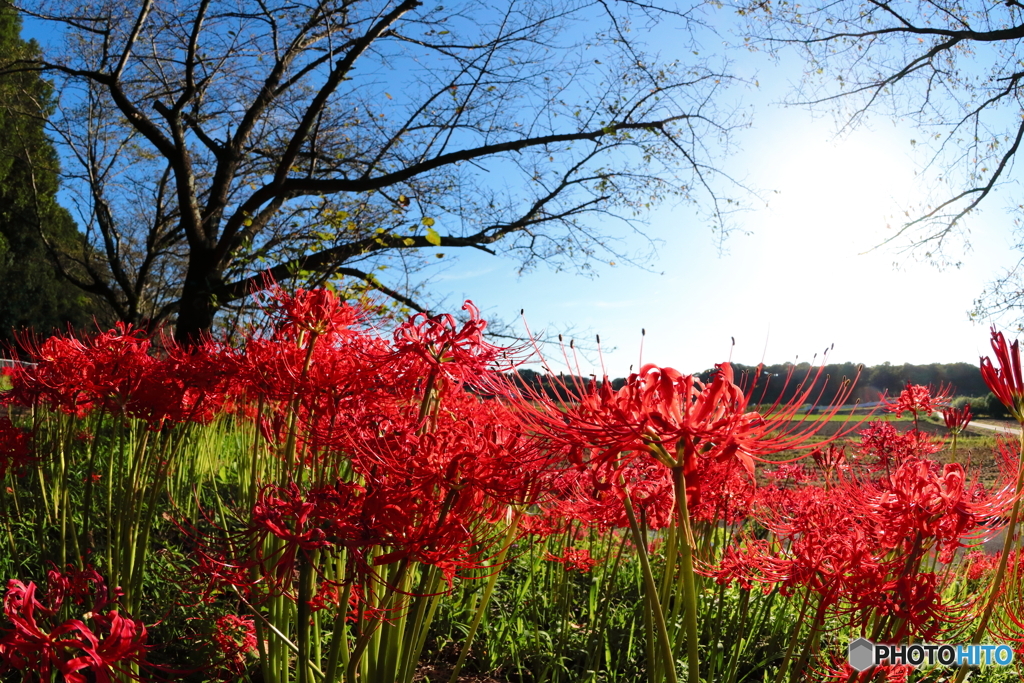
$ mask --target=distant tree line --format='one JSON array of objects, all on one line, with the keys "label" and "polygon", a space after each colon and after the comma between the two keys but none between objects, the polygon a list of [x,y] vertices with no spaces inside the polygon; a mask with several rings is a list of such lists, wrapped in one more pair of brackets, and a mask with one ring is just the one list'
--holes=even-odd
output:
[{"label": "distant tree line", "polygon": [[[888,363],[864,368],[854,363],[826,364],[819,374],[819,368],[808,363],[768,365],[760,368],[733,363],[737,383],[749,390],[753,382],[752,403],[761,404],[792,401],[807,383],[817,378],[810,395],[817,398],[816,403],[826,405],[840,392],[843,382],[856,381],[853,397],[859,402],[868,403],[877,402],[883,396],[898,396],[908,383],[947,388],[949,396],[980,397],[972,405],[977,412],[989,391],[984,383],[977,365],[966,363],[915,365],[910,364],[892,365]],[[597,378],[565,375],[553,376],[528,369],[521,369],[515,379],[521,385],[556,400],[569,400]],[[716,370],[712,368],[698,374],[703,382],[711,381]],[[616,378],[610,382],[616,390],[625,384],[626,378]]]},{"label": "distant tree line", "polygon": [[[911,364],[893,365],[887,362],[880,365],[864,367],[854,363],[828,364],[824,366],[811,396],[820,396],[816,403],[826,404],[838,393],[844,381],[856,381],[853,398],[864,403],[876,402],[884,395],[896,396],[905,388],[907,383],[930,386],[937,391],[941,386],[949,396],[985,397],[989,392],[976,364],[959,363],[916,365]],[[764,365],[754,387],[754,400],[759,403],[789,402],[796,396],[802,384],[814,378],[819,372],[818,366],[812,366],[808,363]],[[756,367],[734,364],[734,369],[743,386],[749,387],[757,371]],[[711,379],[714,369],[700,373],[703,380]]]}]

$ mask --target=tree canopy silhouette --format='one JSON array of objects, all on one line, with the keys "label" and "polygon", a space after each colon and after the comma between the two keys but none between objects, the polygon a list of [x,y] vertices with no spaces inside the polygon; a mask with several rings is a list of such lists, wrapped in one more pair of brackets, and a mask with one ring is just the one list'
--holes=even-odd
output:
[{"label": "tree canopy silhouette", "polygon": [[[54,146],[45,134],[44,123],[53,106],[52,88],[34,72],[0,75],[0,197],[0,292],[0,344],[8,346],[14,343],[17,330],[31,328],[41,332],[87,326],[98,309],[87,295],[58,277],[48,247],[75,249],[81,238],[70,214],[56,203],[59,161]],[[8,7],[0,6],[0,56],[25,59],[39,58],[38,46],[20,39],[20,18]]]},{"label": "tree canopy silhouette", "polygon": [[64,98],[52,124],[69,156],[90,249],[62,253],[65,274],[84,290],[102,297],[123,321],[154,324],[176,318],[176,336],[187,342],[210,329],[218,310],[275,280],[341,277],[421,310],[409,272],[457,248],[514,254],[527,269],[540,263],[586,269],[596,260],[625,261],[631,256],[616,239],[614,220],[631,232],[652,204],[669,197],[700,203],[718,230],[741,189],[715,169],[713,154],[736,121],[715,107],[715,96],[730,76],[704,57],[668,62],[646,52],[638,30],[669,19],[682,29],[694,27],[699,16],[639,2],[459,2],[443,5],[412,0],[37,0],[13,3],[22,13],[51,24],[63,38],[63,47],[10,63],[6,68],[36,70],[54,79]]}]

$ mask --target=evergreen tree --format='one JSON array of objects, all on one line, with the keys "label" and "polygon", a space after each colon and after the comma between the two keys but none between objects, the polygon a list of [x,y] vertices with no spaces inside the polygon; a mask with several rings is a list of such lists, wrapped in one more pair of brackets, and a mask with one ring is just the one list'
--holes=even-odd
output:
[{"label": "evergreen tree", "polygon": [[[71,215],[57,203],[58,179],[58,160],[56,152],[44,129],[45,120],[52,108],[52,88],[37,72],[9,70],[0,74],[0,228],[0,341],[10,345],[19,330],[31,328],[41,334],[90,324],[97,309],[95,301],[59,276],[46,245],[69,245],[81,239]],[[40,50],[36,42],[26,42],[20,38],[21,20],[9,7],[0,7],[0,54],[6,63],[37,56]]]}]

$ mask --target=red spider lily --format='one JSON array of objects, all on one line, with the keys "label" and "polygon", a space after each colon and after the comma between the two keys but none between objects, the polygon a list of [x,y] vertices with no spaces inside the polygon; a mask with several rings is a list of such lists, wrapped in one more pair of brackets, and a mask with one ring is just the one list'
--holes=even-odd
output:
[{"label": "red spider lily", "polygon": [[689,511],[692,519],[698,522],[705,522],[715,525],[721,523],[730,524],[738,524],[748,516],[756,485],[749,472],[740,460],[726,460],[698,459],[695,476],[700,483],[700,495],[696,497],[691,496],[693,504]]},{"label": "red spider lily", "polygon": [[673,482],[669,471],[654,461],[637,459],[615,470],[604,467],[576,468],[553,472],[546,484],[548,491],[542,504],[546,522],[551,528],[541,527],[548,531],[564,527],[568,521],[578,522],[589,528],[601,529],[624,528],[628,525],[623,498],[623,493],[628,493],[633,505],[651,529],[662,529],[672,523],[676,504],[673,491]]},{"label": "red spider lily", "polygon": [[731,546],[726,552],[720,565],[707,567],[703,571],[720,582],[735,581],[746,587],[754,583],[778,586],[783,594],[789,595],[799,587],[807,587],[821,596],[822,609],[835,604],[845,597],[871,585],[886,574],[869,530],[856,522],[854,510],[835,493],[814,487],[786,491],[766,489],[759,494],[757,508],[753,516],[773,533],[775,540],[740,539],[738,546]]},{"label": "red spider lily", "polygon": [[[979,580],[992,574],[995,570],[999,562],[1001,554],[1000,552],[989,554],[983,551],[975,550],[969,553],[965,556],[963,561],[966,566],[966,577],[970,580]],[[1020,551],[1014,551],[1014,555],[1008,562],[1008,566],[1013,567],[1019,566],[1021,563]]]},{"label": "red spider lily", "polygon": [[126,665],[143,663],[147,651],[146,630],[141,622],[121,615],[115,609],[104,613],[99,610],[108,603],[105,596],[98,599],[95,606],[80,619],[69,619],[57,624],[57,616],[66,595],[81,597],[82,581],[78,578],[68,579],[59,573],[51,572],[49,581],[53,582],[44,601],[38,600],[36,583],[10,579],[4,601],[4,614],[10,625],[0,629],[0,671],[21,671],[26,682],[34,675],[46,680],[59,672],[68,683],[84,683],[91,681],[110,683],[114,672],[132,676]]},{"label": "red spider lily", "polygon": [[519,529],[519,538],[525,538],[534,537],[538,539],[542,539],[557,533],[565,532],[566,523],[561,515],[551,509],[532,514],[525,514],[520,518]]},{"label": "red spider lily", "polygon": [[552,467],[552,460],[563,457],[544,448],[540,440],[527,433],[505,403],[493,400],[483,400],[457,387],[446,395],[442,410],[432,417],[430,429],[425,431],[417,404],[395,408],[386,421],[380,416],[348,429],[335,444],[350,454],[358,471],[366,477],[378,480],[392,476],[404,482],[405,487],[427,497],[443,497],[449,492],[458,492],[460,496],[484,496],[490,506],[533,503],[542,495],[540,481]]},{"label": "red spider lily", "polygon": [[[681,467],[686,480],[688,504],[698,505],[703,485],[697,473],[700,460],[735,461],[742,465],[752,478],[755,461],[764,461],[764,456],[777,451],[804,447],[824,422],[809,427],[794,419],[800,406],[813,397],[813,386],[820,377],[820,372],[798,389],[796,398],[789,404],[776,404],[764,414],[751,409],[753,387],[746,392],[735,383],[731,364],[723,363],[710,383],[705,384],[692,375],[684,375],[673,369],[646,365],[636,374],[632,374],[621,389],[615,391],[607,380],[599,384],[592,382],[588,388],[576,387],[579,400],[568,405],[555,405],[545,397],[534,395],[523,409],[550,440],[580,449],[592,449],[596,454],[591,462],[616,467],[623,461],[620,456],[646,453],[667,468]],[[847,385],[836,403],[842,402],[850,389]]]},{"label": "red spider lily", "polygon": [[860,431],[861,441],[858,447],[861,457],[874,455],[875,461],[869,465],[869,472],[889,471],[909,459],[918,458],[925,458],[941,450],[943,444],[931,441],[929,436],[915,429],[902,434],[890,422],[873,422],[864,430]]},{"label": "red spider lily", "polygon": [[403,357],[417,359],[424,364],[428,374],[436,379],[449,379],[459,383],[468,383],[479,386],[488,383],[486,379],[495,373],[512,369],[519,363],[520,349],[496,346],[485,340],[484,333],[487,323],[479,317],[479,309],[470,301],[466,301],[462,308],[469,313],[469,320],[460,326],[452,315],[429,316],[421,313],[414,316],[395,331],[393,345],[394,351],[380,359],[383,363],[392,364],[398,362],[400,368]]},{"label": "red spider lily", "polygon": [[[295,483],[283,487],[268,485],[260,492],[252,512],[252,528],[257,549],[261,548],[266,535],[272,535],[285,542],[273,559],[272,577],[278,585],[290,584],[299,556],[315,549],[333,546],[343,539],[336,538],[354,525],[350,523],[357,520],[364,490],[360,487],[339,482],[335,486],[322,488],[303,494]],[[371,545],[380,539],[368,529],[366,533],[356,531],[360,545]]]},{"label": "red spider lily", "polygon": [[896,414],[900,418],[904,412],[911,412],[916,422],[921,414],[926,416],[948,407],[950,396],[950,387],[940,387],[935,396],[929,387],[921,385],[913,385],[908,381],[905,388],[895,401],[885,400],[884,405],[885,409]]},{"label": "red spider lily", "polygon": [[234,615],[225,615],[218,618],[215,623],[215,629],[212,634],[212,639],[222,659],[221,668],[225,670],[222,680],[233,680],[243,675],[246,669],[246,656],[255,654],[257,650],[257,642],[253,618]]},{"label": "red spider lily", "polygon": [[551,553],[547,553],[544,559],[547,561],[556,562],[564,565],[566,571],[577,571],[583,573],[588,573],[598,564],[599,560],[591,557],[589,549],[565,548],[561,556],[557,556]]},{"label": "red spider lily", "polygon": [[[12,388],[6,397],[16,404],[28,406],[43,405],[82,417],[91,410],[92,398],[86,392],[88,367],[86,362],[87,348],[79,339],[61,337],[56,335],[37,345],[34,355],[36,361],[34,365],[21,364],[4,371],[12,380]],[[25,346],[33,349],[33,342],[26,340]]]},{"label": "red spider lily", "polygon": [[170,425],[191,422],[205,424],[211,422],[219,415],[236,411],[241,392],[240,371],[241,355],[237,350],[211,340],[186,348],[170,338],[161,340],[166,355],[152,365],[141,379],[126,410],[132,417],[143,420],[154,430]]},{"label": "red spider lily", "polygon": [[737,584],[744,590],[750,591],[755,584],[763,584],[765,592],[770,592],[773,585],[777,583],[785,572],[778,575],[772,574],[768,563],[763,559],[775,557],[775,549],[770,541],[763,539],[745,539],[742,543],[734,544],[727,547],[719,561],[715,564],[703,567],[702,573],[714,579],[717,583],[727,585]]},{"label": "red spider lily", "polygon": [[974,417],[971,411],[970,404],[966,404],[961,408],[947,408],[942,410],[942,414],[946,425],[952,434],[959,434],[966,428]]},{"label": "red spider lily", "polygon": [[876,665],[862,672],[853,669],[844,658],[840,661],[834,661],[831,666],[826,666],[816,671],[817,677],[813,679],[825,683],[908,683],[909,677],[916,672],[916,667],[906,664],[886,665]]},{"label": "red spider lily", "polygon": [[253,576],[251,563],[245,562],[238,562],[224,553],[215,553],[201,543],[194,553],[196,564],[191,570],[188,577],[182,580],[182,584],[189,593],[198,595],[200,601],[211,603],[217,600],[218,593],[228,587],[239,591],[247,599],[253,599],[264,586]]},{"label": "red spider lily", "polygon": [[37,460],[32,453],[32,434],[26,430],[20,429],[14,426],[8,416],[0,416],[0,479],[4,478],[8,471],[18,472],[23,467]]},{"label": "red spider lily", "polygon": [[789,482],[793,484],[797,484],[806,483],[813,480],[813,475],[801,463],[789,463],[782,464],[764,473],[765,477],[778,483]]},{"label": "red spider lily", "polygon": [[891,616],[897,620],[898,630],[888,636],[893,642],[899,642],[909,637],[930,640],[947,625],[957,620],[951,607],[943,604],[941,589],[936,574],[929,572],[912,572],[902,574],[898,577],[870,587],[864,586],[864,593],[857,594],[859,607],[874,609],[877,613]]},{"label": "red spider lily", "polygon": [[1006,407],[1018,422],[1024,423],[1024,379],[1022,375],[1019,345],[1019,340],[1015,340],[1012,344],[1008,345],[1003,334],[991,327],[991,343],[998,367],[997,369],[988,357],[981,358],[980,367],[983,378],[987,386]]},{"label": "red spider lily", "polygon": [[816,448],[811,452],[811,456],[824,476],[826,487],[830,487],[842,478],[843,474],[849,471],[850,467],[846,457],[845,446],[838,446],[834,444],[828,444],[824,450]]},{"label": "red spider lily", "polygon": [[884,535],[890,538],[889,547],[912,544],[921,537],[933,538],[941,544],[959,547],[963,537],[990,519],[997,511],[971,500],[967,489],[964,468],[956,463],[947,463],[939,473],[933,461],[910,459],[900,465],[891,476],[879,482],[877,491],[865,490],[862,499]]},{"label": "red spider lily", "polygon": [[341,301],[335,293],[325,289],[304,290],[299,288],[292,295],[276,285],[267,291],[272,301],[272,314],[276,321],[276,332],[288,339],[298,338],[300,332],[306,332],[315,335],[338,335],[345,336],[356,333],[352,329],[362,321],[363,316],[360,310]]},{"label": "red spider lily", "polygon": [[156,361],[149,353],[150,343],[143,332],[123,323],[119,323],[115,328],[86,341],[55,336],[41,343],[25,342],[33,350],[36,364],[19,366],[9,373],[13,381],[12,398],[24,405],[45,405],[82,417],[97,406],[114,414],[123,414],[144,376]]}]

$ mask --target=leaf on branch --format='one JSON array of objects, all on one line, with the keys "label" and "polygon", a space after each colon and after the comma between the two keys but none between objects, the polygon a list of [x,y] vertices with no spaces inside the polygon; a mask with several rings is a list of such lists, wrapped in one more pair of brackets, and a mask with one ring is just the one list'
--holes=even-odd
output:
[{"label": "leaf on branch", "polygon": [[441,246],[441,238],[438,232],[433,229],[428,227],[426,231],[426,235],[425,237],[428,242],[434,246]]}]

